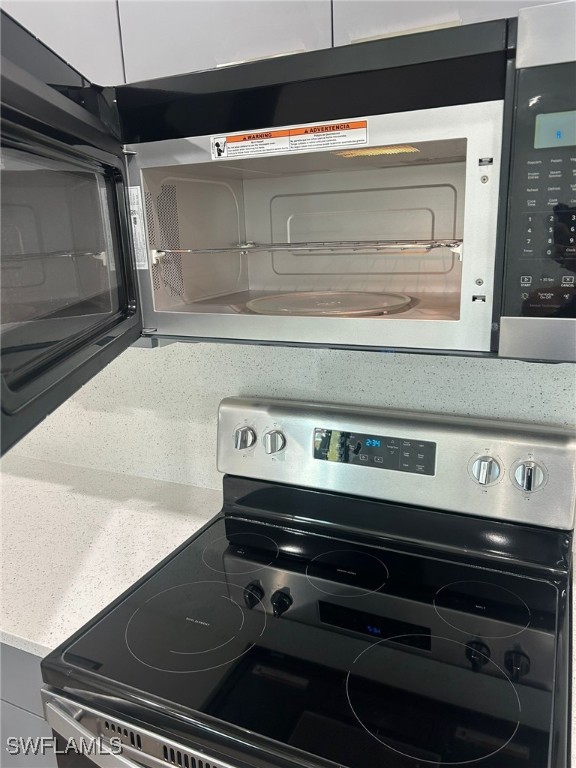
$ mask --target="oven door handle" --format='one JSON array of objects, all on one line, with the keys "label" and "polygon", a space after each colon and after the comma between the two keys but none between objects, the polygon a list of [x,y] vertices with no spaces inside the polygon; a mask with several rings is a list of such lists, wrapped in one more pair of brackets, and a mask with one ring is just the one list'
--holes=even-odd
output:
[{"label": "oven door handle", "polygon": [[[77,745],[82,739],[84,744],[92,744],[96,737],[55,701],[46,701],[44,707],[45,717],[49,725],[62,737],[66,740],[73,739]],[[136,763],[120,754],[98,752],[94,750],[85,756],[100,768],[142,768],[141,764]]]}]

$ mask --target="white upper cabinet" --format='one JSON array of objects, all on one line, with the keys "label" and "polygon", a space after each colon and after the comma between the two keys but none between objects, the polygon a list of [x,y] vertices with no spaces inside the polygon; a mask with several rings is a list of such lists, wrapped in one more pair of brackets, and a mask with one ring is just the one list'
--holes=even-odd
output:
[{"label": "white upper cabinet", "polygon": [[334,45],[339,46],[379,37],[422,31],[426,29],[475,23],[495,19],[515,17],[521,8],[553,2],[558,0],[524,0],[512,1],[461,0],[457,2],[449,2],[445,0],[396,0],[391,2],[375,0],[333,0],[334,36]]},{"label": "white upper cabinet", "polygon": [[10,15],[89,80],[99,85],[117,85],[125,82],[122,61],[122,53],[116,0],[23,0],[2,0],[2,8]]},{"label": "white upper cabinet", "polygon": [[214,68],[237,62],[330,47],[331,43],[331,15],[330,0],[188,0],[184,3],[180,0],[119,0],[119,7],[127,82]]}]

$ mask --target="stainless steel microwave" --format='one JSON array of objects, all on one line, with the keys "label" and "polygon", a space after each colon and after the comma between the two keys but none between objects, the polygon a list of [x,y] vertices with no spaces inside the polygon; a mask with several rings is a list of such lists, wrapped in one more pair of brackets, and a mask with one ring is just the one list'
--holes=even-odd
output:
[{"label": "stainless steel microwave", "polygon": [[435,31],[105,89],[92,85],[4,14],[2,28],[2,409],[4,449],[8,447],[116,355],[140,337],[152,344],[205,339],[249,343],[296,344],[576,362],[576,55],[573,34],[576,5],[573,1],[523,10],[519,18]]}]

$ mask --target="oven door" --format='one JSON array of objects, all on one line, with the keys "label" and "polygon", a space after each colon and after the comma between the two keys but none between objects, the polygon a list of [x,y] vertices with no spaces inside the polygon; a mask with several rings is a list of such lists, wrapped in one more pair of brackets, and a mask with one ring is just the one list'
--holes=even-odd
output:
[{"label": "oven door", "polygon": [[[97,105],[102,93],[82,78],[8,18],[3,16],[2,113],[1,372],[2,417],[2,449],[3,453],[139,336],[141,325],[127,216],[122,145],[101,118],[81,105]],[[50,68],[52,62],[79,82],[61,86]],[[40,60],[45,74],[37,66]]]},{"label": "oven door", "polygon": [[[166,713],[158,712],[151,716],[153,720],[163,724],[148,725],[147,713],[136,717],[105,710],[48,688],[44,688],[41,692],[45,718],[53,731],[54,739],[48,742],[55,752],[58,768],[156,768],[167,765],[174,765],[180,768],[294,768],[295,763],[287,757],[276,758],[255,748],[244,751],[247,745],[233,740],[235,746],[230,747],[230,740],[214,731],[210,734],[170,722]],[[229,745],[226,752],[221,751],[225,742]],[[312,762],[298,764],[312,767]],[[171,736],[171,727],[175,727],[174,737]],[[107,696],[109,704],[114,700]]]}]

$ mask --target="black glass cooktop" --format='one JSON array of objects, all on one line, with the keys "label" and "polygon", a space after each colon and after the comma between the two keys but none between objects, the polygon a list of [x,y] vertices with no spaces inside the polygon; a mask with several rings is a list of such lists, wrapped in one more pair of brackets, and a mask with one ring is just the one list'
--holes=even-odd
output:
[{"label": "black glass cooktop", "polygon": [[62,655],[65,664],[121,686],[210,717],[349,768],[413,768],[440,765],[477,765],[483,768],[541,768],[548,765],[557,649],[558,590],[552,583],[385,546],[370,546],[345,538],[230,517],[215,522],[76,641]]}]

